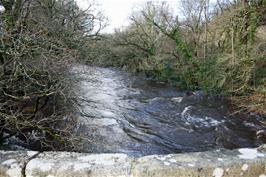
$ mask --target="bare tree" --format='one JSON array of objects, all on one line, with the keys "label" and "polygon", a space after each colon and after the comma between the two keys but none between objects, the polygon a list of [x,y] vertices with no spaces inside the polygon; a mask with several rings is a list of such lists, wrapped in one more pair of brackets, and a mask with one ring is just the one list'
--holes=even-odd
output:
[{"label": "bare tree", "polygon": [[[200,42],[202,31],[202,24],[204,16],[205,0],[194,1],[192,0],[182,0],[181,3],[181,8],[182,14],[184,17],[183,24],[186,29],[185,30],[187,34],[186,37],[188,43],[192,43],[193,44],[194,52],[195,50],[194,54],[196,57],[198,56],[202,46]],[[206,11],[207,13],[207,8]]]},{"label": "bare tree", "polygon": [[[74,140],[73,133],[75,127],[75,121],[71,107],[74,109],[72,102],[70,85],[71,81],[68,77],[68,70],[71,63],[78,58],[82,49],[84,50],[80,44],[84,43],[91,35],[97,35],[99,31],[96,24],[98,20],[102,22],[102,17],[92,9],[82,10],[79,8],[74,0],[0,0],[0,5],[4,6],[5,10],[0,19],[2,26],[1,32],[2,32],[0,43],[1,48],[0,53],[1,66],[0,75],[0,141],[15,136],[20,139],[27,145],[32,145],[33,142],[37,144],[39,149],[51,149],[66,150],[73,149],[72,145],[79,142]],[[77,145],[73,150],[77,150]]]}]

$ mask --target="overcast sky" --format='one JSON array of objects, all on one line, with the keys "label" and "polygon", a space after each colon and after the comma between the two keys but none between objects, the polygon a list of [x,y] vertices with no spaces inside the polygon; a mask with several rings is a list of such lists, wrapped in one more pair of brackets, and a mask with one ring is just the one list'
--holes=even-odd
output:
[{"label": "overcast sky", "polygon": [[[97,0],[98,3],[103,11],[105,15],[109,20],[109,25],[107,29],[105,29],[105,32],[112,32],[114,28],[117,28],[128,25],[129,20],[128,19],[128,18],[132,12],[132,10],[140,5],[148,1],[146,0]],[[88,5],[88,0],[77,0],[78,3],[80,7],[84,8]],[[155,0],[158,1],[168,1],[171,5],[172,7],[177,6],[177,4],[178,0]]]}]

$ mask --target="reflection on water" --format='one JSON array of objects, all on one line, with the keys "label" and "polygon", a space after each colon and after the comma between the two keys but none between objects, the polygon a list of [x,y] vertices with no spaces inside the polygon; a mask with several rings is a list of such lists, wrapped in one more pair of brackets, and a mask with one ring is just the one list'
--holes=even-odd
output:
[{"label": "reflection on water", "polygon": [[157,83],[140,76],[135,76],[120,70],[93,67],[79,66],[73,69],[74,76],[78,79],[78,83],[79,119],[80,124],[79,132],[88,138],[84,142],[84,151],[88,152],[101,153],[107,152],[110,153],[121,152],[136,156],[154,154],[161,154],[209,150],[217,148],[225,148],[252,147],[259,143],[255,135],[257,130],[263,128],[256,119],[248,117],[230,116],[228,109],[223,100],[216,99],[197,96],[188,96],[174,88],[163,84]]}]

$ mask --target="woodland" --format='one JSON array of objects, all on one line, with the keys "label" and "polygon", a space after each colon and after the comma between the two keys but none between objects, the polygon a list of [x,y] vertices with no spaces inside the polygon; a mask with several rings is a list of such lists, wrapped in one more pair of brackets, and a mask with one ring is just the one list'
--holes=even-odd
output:
[{"label": "woodland", "polygon": [[[77,63],[81,63],[94,66],[121,68],[130,72],[145,73],[146,76],[171,85],[181,90],[194,91],[200,90],[209,95],[219,95],[225,97],[233,106],[236,112],[254,113],[265,117],[266,111],[266,0],[218,0],[214,3],[207,0],[180,0],[180,7],[170,7],[167,2],[149,2],[133,11],[129,19],[131,25],[116,29],[114,33],[107,34],[101,31],[108,25],[108,20],[93,1],[86,10],[80,8],[75,0],[0,0],[1,9],[0,16],[0,144],[13,135],[24,143],[35,147],[33,149],[77,151],[79,139],[71,133],[75,128],[76,119],[73,113],[75,106],[74,90],[70,88],[73,82],[69,76],[69,69]],[[177,8],[181,10],[182,14],[176,14]]]}]

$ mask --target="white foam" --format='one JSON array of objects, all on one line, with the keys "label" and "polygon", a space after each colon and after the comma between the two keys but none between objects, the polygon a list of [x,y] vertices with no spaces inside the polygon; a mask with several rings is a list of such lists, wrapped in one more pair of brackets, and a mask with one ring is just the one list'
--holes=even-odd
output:
[{"label": "white foam", "polygon": [[171,100],[175,102],[180,103],[183,101],[183,97],[175,97],[171,99]]},{"label": "white foam", "polygon": [[186,108],[182,111],[181,116],[184,117],[188,114],[188,111],[193,107],[191,106],[186,106],[188,107],[184,107]]},{"label": "white foam", "polygon": [[188,106],[182,111],[181,115],[181,119],[182,118],[186,125],[192,125],[199,128],[200,127],[212,127],[217,126],[223,123],[225,122],[223,121],[219,121],[214,119],[214,118],[206,116],[204,117],[198,117],[190,114],[190,109],[191,111],[192,106]]}]

